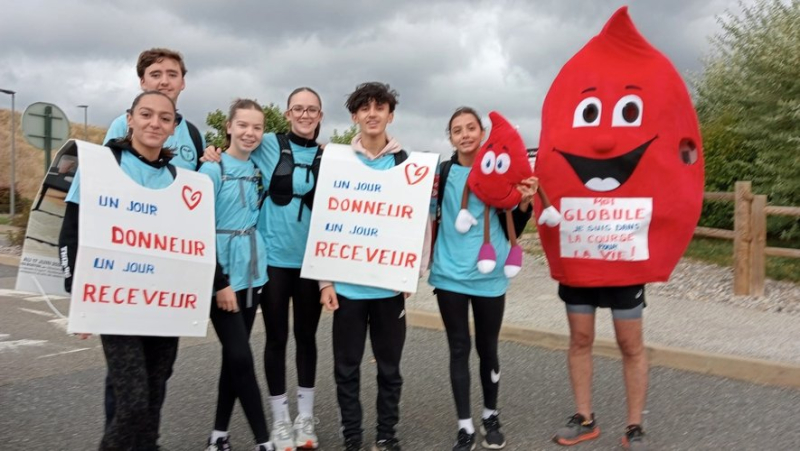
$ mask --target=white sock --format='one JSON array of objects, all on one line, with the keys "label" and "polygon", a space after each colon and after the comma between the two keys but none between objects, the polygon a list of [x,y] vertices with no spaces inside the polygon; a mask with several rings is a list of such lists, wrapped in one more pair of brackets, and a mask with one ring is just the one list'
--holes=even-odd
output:
[{"label": "white sock", "polygon": [[459,430],[464,429],[468,434],[472,434],[476,431],[475,430],[473,422],[471,418],[467,418],[469,419],[460,419],[458,420],[458,424]]},{"label": "white sock", "polygon": [[489,409],[485,407],[484,407],[482,415],[482,419],[487,419],[490,417],[499,413],[497,410]]},{"label": "white sock", "polygon": [[216,443],[216,442],[219,438],[223,438],[228,437],[229,433],[226,431],[213,430],[210,438],[212,443]]},{"label": "white sock", "polygon": [[315,389],[313,388],[297,387],[297,397],[298,415],[313,418],[314,398]]},{"label": "white sock", "polygon": [[286,393],[281,395],[269,397],[273,418],[273,424],[283,421],[287,422],[291,422],[289,411],[289,405],[288,398]]}]

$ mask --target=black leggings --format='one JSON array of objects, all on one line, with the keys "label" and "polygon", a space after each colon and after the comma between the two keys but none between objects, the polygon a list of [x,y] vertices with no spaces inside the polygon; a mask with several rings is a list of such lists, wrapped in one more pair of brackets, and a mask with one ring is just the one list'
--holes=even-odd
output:
[{"label": "black leggings", "polygon": [[[221,431],[227,431],[236,399],[238,398],[255,438],[256,444],[269,441],[269,436],[249,340],[257,309],[258,303],[254,302],[251,308],[246,308],[247,289],[235,292],[240,310],[234,313],[221,310],[217,305],[216,299],[212,299],[210,318],[222,346],[222,362],[218,390],[218,398],[214,429]],[[253,288],[253,296],[256,301],[261,288]]]},{"label": "black leggings", "polygon": [[299,387],[314,388],[317,360],[316,333],[321,313],[320,294],[318,281],[300,278],[300,268],[283,268],[267,266],[269,281],[261,298],[262,314],[266,331],[266,344],[264,354],[264,365],[270,395],[276,396],[286,393],[286,350],[289,332],[289,303],[292,298],[294,335],[296,346],[296,364]]},{"label": "black leggings", "polygon": [[497,409],[500,372],[498,354],[498,340],[504,312],[505,295],[494,297],[478,297],[448,291],[436,288],[437,301],[446,330],[450,353],[450,377],[458,418],[463,419],[471,418],[469,357],[471,348],[468,311],[471,299],[475,326],[475,338],[476,348],[480,361],[479,367],[485,407],[489,409]]},{"label": "black leggings", "polygon": [[108,367],[108,378],[113,388],[115,402],[113,416],[105,429],[99,450],[156,450],[157,444],[161,409],[165,395],[166,380],[170,375],[177,355],[178,337],[158,337],[101,335],[102,344]]},{"label": "black leggings", "polygon": [[373,355],[377,366],[377,380],[378,390],[376,407],[377,413],[377,433],[376,440],[389,439],[395,436],[395,427],[399,420],[399,404],[403,380],[400,371],[400,363],[406,335],[405,301],[403,293],[390,298],[359,300],[351,300],[343,296],[338,296],[339,308],[334,312],[333,331],[334,373],[337,388],[337,395],[344,438],[362,437],[362,407],[360,401],[360,369],[365,349],[366,337],[368,328]]}]

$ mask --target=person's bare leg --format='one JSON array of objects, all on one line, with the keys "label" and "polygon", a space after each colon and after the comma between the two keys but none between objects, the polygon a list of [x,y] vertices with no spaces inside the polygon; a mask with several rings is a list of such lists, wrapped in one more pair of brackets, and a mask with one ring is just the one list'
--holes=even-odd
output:
[{"label": "person's bare leg", "polygon": [[643,339],[643,319],[615,319],[614,324],[617,342],[622,355],[623,372],[627,398],[628,417],[627,424],[642,424],[642,413],[645,407],[648,378],[648,364]]},{"label": "person's bare leg", "polygon": [[568,365],[571,384],[576,406],[576,413],[583,415],[585,419],[591,420],[592,408],[592,384],[593,372],[592,349],[594,338],[595,315],[586,313],[567,313],[570,330],[570,342],[568,354]]}]

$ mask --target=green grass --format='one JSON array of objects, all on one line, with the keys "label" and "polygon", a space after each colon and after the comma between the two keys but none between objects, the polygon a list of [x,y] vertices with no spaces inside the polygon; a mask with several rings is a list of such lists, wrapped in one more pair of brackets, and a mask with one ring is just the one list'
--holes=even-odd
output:
[{"label": "green grass", "polygon": [[5,214],[1,214],[3,215],[0,215],[0,225],[7,225],[10,223],[10,219],[9,215]]},{"label": "green grass", "polygon": [[[728,240],[695,237],[690,244],[684,256],[691,259],[721,266],[733,266],[733,242]],[[766,278],[800,283],[800,259],[793,258],[766,256]],[[795,247],[796,243],[790,243],[774,240],[768,240],[768,246],[781,247]]]},{"label": "green grass", "polygon": [[[690,244],[683,257],[693,260],[725,267],[733,267],[733,241],[700,237],[695,237]],[[800,283],[800,259],[766,256],[766,276],[771,279]],[[523,247],[526,252],[538,255],[543,253],[539,244],[535,227],[532,222],[527,225],[521,241]],[[789,247],[796,248],[800,247],[800,242],[788,242],[769,239],[768,246],[779,247]]]}]

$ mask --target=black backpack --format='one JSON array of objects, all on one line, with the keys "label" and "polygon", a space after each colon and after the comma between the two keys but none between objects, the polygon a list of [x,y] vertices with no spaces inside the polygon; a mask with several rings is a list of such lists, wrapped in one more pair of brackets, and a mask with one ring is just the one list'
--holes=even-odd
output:
[{"label": "black backpack", "polygon": [[[311,164],[295,163],[288,134],[276,134],[280,150],[280,156],[271,178],[269,187],[265,194],[278,206],[287,206],[293,198],[300,198],[301,202],[298,213],[297,222],[302,221],[303,205],[312,210],[323,150],[319,146]],[[310,175],[314,177],[313,185],[310,191],[301,195],[293,192],[293,175],[295,166],[306,169],[306,183],[310,182]],[[401,164],[408,158],[408,154],[403,150],[393,154],[395,161],[395,166]]]},{"label": "black backpack", "polygon": [[195,147],[197,155],[196,172],[203,163],[199,160],[203,155],[204,151],[202,142],[202,138],[198,129],[190,122],[186,120],[187,127],[192,141]]},{"label": "black backpack", "polygon": [[[447,179],[451,167],[457,160],[457,155],[454,153],[450,159],[439,164],[439,180],[437,190],[437,206],[435,214],[434,242],[439,229],[442,213],[442,203]],[[521,213],[517,207],[512,212],[512,219],[515,231],[518,238],[521,236],[527,223],[531,217],[533,208],[531,206],[526,213]],[[506,238],[509,239],[506,224],[506,216],[503,210],[497,210],[497,212],[501,227]],[[431,247],[433,249],[433,242]]]}]

